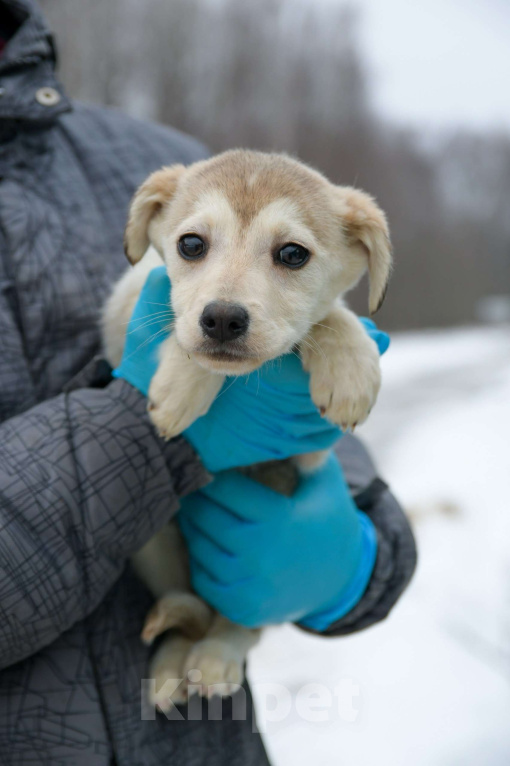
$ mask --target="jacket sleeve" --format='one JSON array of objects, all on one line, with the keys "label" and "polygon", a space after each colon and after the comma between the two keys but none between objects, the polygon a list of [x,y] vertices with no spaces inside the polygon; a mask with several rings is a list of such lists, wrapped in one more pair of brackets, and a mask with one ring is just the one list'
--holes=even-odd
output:
[{"label": "jacket sleeve", "polygon": [[61,395],[4,422],[0,427],[0,667],[8,666],[32,654],[49,643],[95,608],[122,571],[127,557],[142,546],[178,509],[178,498],[203,486],[210,478],[188,443],[180,437],[165,444],[155,433],[146,414],[145,398],[124,381],[118,379],[102,389],[85,389]]},{"label": "jacket sleeve", "polygon": [[385,483],[377,476],[375,468],[366,450],[360,441],[351,435],[345,435],[338,443],[336,451],[351,489],[357,506],[369,516],[375,527],[377,536],[377,557],[371,579],[362,598],[350,612],[327,628],[321,635],[336,636],[347,635],[361,630],[379,622],[386,618],[408,584],[415,570],[417,558],[416,546],[411,528],[403,511]]}]

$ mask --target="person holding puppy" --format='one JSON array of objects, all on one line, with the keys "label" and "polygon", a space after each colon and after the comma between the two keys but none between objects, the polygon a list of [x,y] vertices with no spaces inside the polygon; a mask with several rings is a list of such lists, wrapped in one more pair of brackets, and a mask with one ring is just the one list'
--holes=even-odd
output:
[{"label": "person holding puppy", "polygon": [[[262,371],[263,392],[237,382],[222,395],[208,417],[207,426],[166,443],[157,436],[147,416],[145,395],[165,328],[158,326],[166,275],[151,273],[134,313],[146,320],[128,328],[125,357],[114,378],[97,357],[99,350],[98,314],[112,283],[125,267],[122,238],[129,200],[142,179],[163,164],[192,162],[208,154],[199,143],[170,129],[144,124],[112,111],[71,102],[54,76],[55,45],[34,0],[0,0],[0,567],[0,759],[1,763],[144,764],[264,764],[268,762],[260,736],[252,731],[250,707],[245,720],[234,720],[227,699],[221,721],[169,719],[160,714],[141,720],[141,681],[146,675],[148,653],[138,636],[152,598],[125,562],[182,507],[183,528],[192,554],[192,578],[196,591],[223,614],[249,626],[292,620],[307,630],[334,637],[354,632],[385,618],[412,576],[416,557],[413,539],[404,515],[358,440],[341,434],[319,415],[309,398],[307,377],[294,357],[284,358],[278,377],[272,367]],[[275,493],[257,499],[246,492],[245,478],[228,471],[239,465],[331,446],[337,442],[337,458],[301,486],[292,501],[280,504]],[[214,577],[223,527],[240,524],[236,554],[243,576],[221,589]],[[204,533],[188,522],[196,512],[214,520],[219,535],[204,546]],[[255,521],[257,532],[246,545],[242,524]],[[383,350],[388,341],[371,323],[366,327]]]}]

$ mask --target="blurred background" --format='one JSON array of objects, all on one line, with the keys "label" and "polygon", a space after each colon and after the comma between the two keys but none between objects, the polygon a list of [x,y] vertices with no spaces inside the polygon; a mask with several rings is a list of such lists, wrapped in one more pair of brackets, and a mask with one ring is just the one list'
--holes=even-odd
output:
[{"label": "blurred background", "polygon": [[[41,3],[57,36],[61,78],[70,95],[174,126],[200,138],[215,152],[237,146],[287,151],[320,168],[335,182],[357,185],[375,195],[389,217],[395,251],[395,272],[378,323],[392,332],[392,347],[383,360],[383,389],[377,406],[360,434],[371,447],[380,471],[408,511],[418,538],[420,562],[411,588],[386,623],[356,636],[328,641],[308,636],[289,626],[269,630],[251,658],[250,671],[267,744],[275,766],[308,764],[312,759],[317,766],[408,766],[505,766],[510,763],[510,119],[510,6],[506,0],[351,0],[259,0],[254,4],[233,0],[45,0]],[[295,712],[273,721],[259,684],[278,683],[295,694],[310,681],[353,689],[355,715],[331,711],[327,720],[310,722]],[[366,312],[366,285],[359,286],[349,303],[360,313]]]}]

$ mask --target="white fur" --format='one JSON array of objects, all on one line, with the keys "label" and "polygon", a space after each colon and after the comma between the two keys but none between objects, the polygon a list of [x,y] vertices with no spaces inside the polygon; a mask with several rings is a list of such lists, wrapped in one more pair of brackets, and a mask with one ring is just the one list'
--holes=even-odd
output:
[{"label": "white fur", "polygon": [[[132,205],[126,235],[128,253],[139,262],[120,279],[104,309],[103,326],[105,354],[114,366],[121,359],[129,317],[149,271],[164,261],[172,284],[172,307],[175,314],[174,331],[161,347],[160,364],[149,389],[149,413],[159,433],[166,439],[176,436],[207,411],[221,387],[225,374],[243,374],[299,345],[303,365],[310,373],[311,398],[326,417],[346,430],[364,421],[374,404],[380,386],[379,351],[355,317],[338,299],[358,281],[368,266],[371,278],[370,302],[373,309],[382,300],[391,262],[385,217],[369,196],[350,188],[334,187],[324,179],[324,215],[312,225],[305,223],[306,214],[292,196],[272,199],[247,222],[240,219],[221,188],[223,182],[186,201],[186,176],[195,171],[178,166],[154,173],[142,186]],[[188,670],[200,670],[203,695],[211,685],[220,684],[227,695],[242,681],[245,654],[258,637],[258,631],[246,630],[217,615],[211,620],[210,610],[191,593],[184,550],[175,524],[156,535],[133,559],[134,566],[157,600],[144,625],[143,638],[149,642],[170,627],[180,627],[186,635],[165,637],[151,661],[151,672],[156,681],[152,699],[163,709],[187,698]],[[249,330],[237,356],[221,362],[208,352],[198,320],[208,302],[222,300],[242,305],[250,314]],[[301,269],[289,271],[275,264],[271,254],[276,242],[298,242],[313,253],[309,263]],[[191,231],[209,241],[207,256],[193,264],[179,256],[176,245],[181,236]],[[324,458],[324,452],[295,459],[303,471],[313,470]],[[168,695],[165,682],[174,676],[185,680]],[[250,191],[258,181],[258,172],[250,173],[245,186]],[[318,196],[323,193],[319,173],[305,169],[319,186]],[[152,246],[141,260],[142,248],[150,239]],[[290,175],[298,165],[289,159]],[[233,160],[243,162],[242,152]]]}]

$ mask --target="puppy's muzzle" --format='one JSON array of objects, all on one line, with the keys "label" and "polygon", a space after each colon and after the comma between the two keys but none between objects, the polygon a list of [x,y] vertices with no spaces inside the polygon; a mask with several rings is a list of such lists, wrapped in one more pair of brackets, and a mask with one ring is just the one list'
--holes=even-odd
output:
[{"label": "puppy's muzzle", "polygon": [[239,339],[246,334],[249,323],[249,314],[241,305],[220,301],[215,301],[206,305],[199,320],[200,327],[206,336],[221,343]]}]

